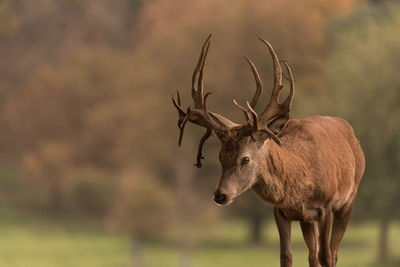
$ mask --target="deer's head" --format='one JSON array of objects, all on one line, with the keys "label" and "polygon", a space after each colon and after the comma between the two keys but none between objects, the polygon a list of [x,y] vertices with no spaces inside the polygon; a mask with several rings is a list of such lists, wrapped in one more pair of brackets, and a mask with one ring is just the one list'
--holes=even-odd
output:
[{"label": "deer's head", "polygon": [[229,204],[236,197],[253,186],[256,182],[262,164],[266,164],[265,159],[268,154],[268,142],[274,142],[280,146],[279,134],[284,128],[289,118],[291,105],[294,94],[294,82],[291,70],[287,63],[283,62],[288,74],[287,78],[290,83],[290,92],[285,102],[279,103],[279,95],[282,88],[282,71],[280,62],[271,45],[267,41],[260,39],[267,47],[272,57],[274,73],[274,83],[271,97],[265,109],[258,115],[254,110],[262,91],[263,86],[257,70],[254,64],[249,58],[245,57],[250,66],[256,82],[256,92],[251,102],[246,102],[246,108],[242,106],[233,99],[235,105],[244,113],[246,121],[242,124],[235,123],[220,115],[207,110],[207,98],[211,93],[204,94],[203,76],[205,63],[210,44],[211,34],[203,44],[200,56],[192,77],[192,97],[194,104],[193,110],[190,106],[184,111],[178,91],[177,98],[171,98],[179,114],[178,125],[180,132],[178,144],[181,145],[185,125],[189,121],[205,128],[206,132],[201,139],[198,149],[196,167],[201,168],[202,150],[205,141],[214,133],[221,142],[221,148],[219,154],[219,159],[222,169],[222,174],[214,195],[214,200],[220,204]]}]

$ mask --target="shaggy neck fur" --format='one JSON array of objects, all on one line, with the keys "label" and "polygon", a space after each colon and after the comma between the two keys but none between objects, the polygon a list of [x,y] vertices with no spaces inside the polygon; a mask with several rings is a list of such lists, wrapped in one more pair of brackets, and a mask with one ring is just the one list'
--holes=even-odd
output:
[{"label": "shaggy neck fur", "polygon": [[289,149],[289,146],[285,146],[285,144],[281,147],[271,140],[268,140],[265,145],[264,162],[263,166],[260,166],[260,172],[258,175],[258,180],[252,189],[260,198],[272,204],[273,206],[288,209],[296,209],[301,208],[302,203],[304,203],[304,197],[310,195],[312,191],[312,185],[306,177],[310,177],[309,171],[310,169],[310,164],[296,152]]}]

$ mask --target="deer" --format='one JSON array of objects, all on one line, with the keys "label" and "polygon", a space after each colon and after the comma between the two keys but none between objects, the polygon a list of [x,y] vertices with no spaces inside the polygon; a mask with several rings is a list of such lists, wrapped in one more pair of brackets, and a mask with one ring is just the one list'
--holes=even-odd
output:
[{"label": "deer", "polygon": [[[203,44],[197,64],[193,73],[191,93],[194,107],[183,108],[179,92],[171,98],[179,116],[178,122],[179,134],[178,145],[181,146],[185,125],[189,122],[202,127],[206,130],[200,140],[195,166],[201,167],[203,145],[211,135],[216,136],[220,141],[219,161],[222,169],[222,173],[214,193],[214,201],[220,205],[227,205],[242,193],[250,189],[264,202],[273,206],[275,220],[280,239],[280,267],[292,267],[291,234],[291,221],[299,221],[304,239],[309,251],[308,259],[310,267],[335,267],[337,263],[339,245],[347,228],[365,166],[365,158],[359,142],[348,122],[340,118],[325,116],[315,116],[303,119],[290,119],[290,113],[295,91],[293,75],[288,62],[279,60],[271,44],[264,39],[258,38],[267,48],[272,58],[273,70],[273,84],[272,93],[264,110],[258,115],[254,109],[260,97],[263,87],[259,73],[253,61],[246,57],[256,83],[256,90],[251,102],[246,101],[246,108],[233,99],[235,106],[244,114],[245,122],[241,124],[235,123],[221,115],[207,110],[207,100],[211,92],[204,93],[204,69],[211,40],[211,34]],[[283,102],[278,101],[283,86],[282,75],[290,84],[289,94]],[[282,73],[282,64],[285,68],[287,75]]]}]

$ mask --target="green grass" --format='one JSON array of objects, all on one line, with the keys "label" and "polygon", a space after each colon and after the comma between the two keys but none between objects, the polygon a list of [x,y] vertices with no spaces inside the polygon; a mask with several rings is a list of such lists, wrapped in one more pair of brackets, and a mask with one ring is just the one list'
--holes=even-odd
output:
[{"label": "green grass", "polygon": [[109,235],[92,228],[85,223],[80,230],[79,225],[69,223],[65,228],[60,222],[55,223],[27,215],[14,214],[9,212],[2,212],[0,219],[0,266],[5,266],[9,267],[16,266],[26,267],[69,266],[127,266],[128,254],[128,244],[123,237]]},{"label": "green grass", "polygon": [[[63,221],[59,219],[55,222],[33,214],[18,213],[7,210],[0,210],[0,266],[11,267],[61,267],[72,266],[95,267],[108,266],[112,267],[123,266],[130,266],[131,259],[129,239],[125,236],[108,234],[97,225],[90,222],[80,221]],[[210,232],[205,231],[203,241],[198,245],[193,247],[187,254],[192,267],[215,267],[228,266],[232,267],[279,266],[279,244],[277,232],[273,225],[266,226],[264,232],[267,242],[261,246],[246,246],[247,234],[245,224],[231,221],[220,226]],[[375,266],[400,266],[399,262],[385,265],[375,264],[376,252],[376,242],[378,230],[375,224],[370,223],[350,227],[344,239],[339,256],[339,267]],[[144,267],[160,267],[179,266],[183,254],[175,246],[153,243],[144,245],[143,252]],[[298,267],[307,266],[307,251],[302,239],[297,222],[293,227],[293,242],[294,266]],[[390,237],[392,258],[400,258],[400,247],[396,244],[400,237],[400,226],[396,224],[391,227]]]}]

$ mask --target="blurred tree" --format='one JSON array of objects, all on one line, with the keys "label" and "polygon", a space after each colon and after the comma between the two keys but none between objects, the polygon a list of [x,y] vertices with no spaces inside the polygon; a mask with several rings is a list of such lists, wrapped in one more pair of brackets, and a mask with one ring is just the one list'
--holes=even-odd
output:
[{"label": "blurred tree", "polygon": [[[119,88],[112,84],[113,79],[119,79],[121,71],[119,68],[126,65],[126,57],[122,58],[121,55],[106,49],[100,48],[73,54],[59,62],[57,66],[50,66],[45,63],[36,69],[35,75],[26,80],[27,87],[5,94],[1,109],[3,128],[1,144],[4,151],[24,161],[23,167],[28,180],[40,182],[36,184],[49,188],[51,206],[61,207],[58,203],[62,199],[61,192],[65,192],[67,184],[71,183],[78,170],[84,168],[96,168],[103,171],[117,170],[124,162],[114,155],[115,148],[118,141],[115,137],[119,135],[121,124],[128,124],[123,105],[118,109],[112,109],[115,105],[114,93],[110,90]],[[63,181],[68,175],[70,182]],[[36,179],[30,179],[34,174]]]},{"label": "blurred tree", "polygon": [[229,210],[232,215],[239,218],[247,220],[249,225],[249,242],[253,244],[258,244],[262,243],[263,228],[265,221],[269,221],[273,217],[273,213],[272,206],[267,205],[261,200],[256,198],[256,196],[250,192],[246,192],[239,197],[235,202],[231,204],[232,206]]},{"label": "blurred tree", "polygon": [[50,141],[44,143],[34,151],[25,153],[22,162],[22,168],[31,183],[37,187],[47,189],[49,197],[49,204],[50,211],[59,214],[60,212],[65,210],[65,185],[68,181],[70,174],[71,147],[66,144],[62,144]]},{"label": "blurred tree", "polygon": [[113,179],[109,179],[115,177],[115,173],[111,172],[111,173],[104,170],[100,170],[97,168],[92,167],[90,168],[79,168],[74,170],[73,175],[74,179],[70,183],[67,188],[66,196],[69,200],[69,210],[74,214],[78,214],[89,217],[92,217],[100,220],[104,218],[111,212],[113,207],[112,205],[117,193],[117,182]]},{"label": "blurred tree", "polygon": [[[52,211],[68,210],[98,217],[107,212],[110,200],[105,194],[112,196],[113,186],[107,186],[108,191],[103,188],[110,183],[104,176],[108,176],[108,180],[114,179],[121,170],[135,162],[139,166],[144,165],[152,169],[158,169],[159,165],[165,165],[161,159],[166,157],[165,134],[158,129],[157,120],[162,120],[165,113],[160,112],[157,117],[151,115],[166,98],[161,98],[156,90],[152,91],[149,68],[150,61],[144,63],[143,56],[127,45],[135,42],[136,36],[125,34],[135,27],[130,11],[137,9],[141,1],[99,1],[94,4],[78,1],[35,1],[23,1],[1,1],[0,14],[5,22],[14,13],[6,11],[12,9],[20,20],[19,27],[14,30],[13,38],[8,37],[0,43],[0,54],[4,61],[0,62],[1,88],[0,116],[2,127],[0,144],[2,153],[21,162],[25,178],[41,195],[45,196]],[[7,29],[1,32],[10,32],[14,24],[10,23]],[[163,73],[158,71],[152,75],[155,79]],[[140,62],[144,68],[143,72],[137,67]]]},{"label": "blurred tree", "polygon": [[20,19],[15,9],[13,8],[12,1],[8,0],[4,0],[0,2],[0,16],[1,20],[0,27],[0,40],[3,40],[11,37],[18,32],[20,21]]},{"label": "blurred tree", "polygon": [[341,20],[334,25],[330,31],[331,49],[327,58],[325,71],[327,76],[329,95],[331,99],[330,110],[347,119],[352,124],[364,150],[366,158],[366,172],[360,188],[359,199],[355,213],[359,218],[380,219],[381,229],[379,244],[379,258],[383,261],[387,260],[389,253],[388,249],[389,223],[400,216],[400,210],[397,204],[400,200],[397,190],[400,186],[399,174],[400,170],[400,80],[398,75],[400,51],[400,40],[397,34],[400,24],[400,7],[398,3],[393,2],[380,5],[369,5],[345,19]]},{"label": "blurred tree", "polygon": [[165,186],[160,183],[157,178],[153,177],[149,172],[135,168],[135,170],[125,172],[121,178],[117,198],[114,202],[115,206],[109,220],[110,227],[128,234],[131,238],[132,242],[132,248],[133,266],[143,266],[142,257],[143,244],[150,240],[159,240],[166,237],[166,230],[171,224],[171,217],[170,215],[173,211],[174,201],[172,196]]},{"label": "blurred tree", "polygon": [[175,178],[173,183],[169,184],[175,197],[176,205],[172,218],[173,224],[172,232],[180,253],[180,267],[186,267],[191,266],[191,252],[194,247],[200,243],[205,241],[203,237],[203,233],[212,231],[217,226],[219,217],[217,212],[217,208],[212,201],[212,190],[207,190],[207,183],[202,183],[203,177],[194,174],[196,170],[192,165],[193,159],[187,156],[190,149],[182,149],[181,153],[174,158],[174,163],[171,175]]}]

